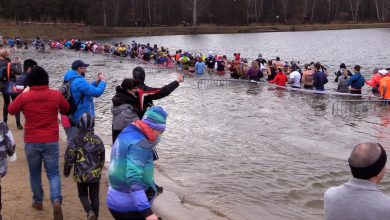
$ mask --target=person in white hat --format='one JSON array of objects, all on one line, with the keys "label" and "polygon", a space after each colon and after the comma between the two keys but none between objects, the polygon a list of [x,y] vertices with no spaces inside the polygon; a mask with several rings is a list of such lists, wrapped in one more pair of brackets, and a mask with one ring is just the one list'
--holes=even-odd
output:
[{"label": "person in white hat", "polygon": [[381,74],[382,79],[380,80],[380,84],[379,89],[380,97],[383,99],[390,100],[390,73],[389,75],[386,69],[381,69],[380,71],[379,69],[379,74]]}]

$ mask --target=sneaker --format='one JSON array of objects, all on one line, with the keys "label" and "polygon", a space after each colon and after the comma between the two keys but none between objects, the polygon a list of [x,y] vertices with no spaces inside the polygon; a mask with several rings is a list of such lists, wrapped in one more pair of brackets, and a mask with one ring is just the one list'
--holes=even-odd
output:
[{"label": "sneaker", "polygon": [[158,194],[162,194],[163,192],[163,190],[164,188],[160,186],[156,185],[157,193]]},{"label": "sneaker", "polygon": [[35,202],[35,200],[32,204],[32,208],[33,208],[40,211],[43,210],[43,206],[42,202]]},{"label": "sneaker", "polygon": [[54,218],[52,219],[57,220],[63,220],[63,215],[62,211],[61,202],[59,201],[54,201],[53,204],[53,216]]},{"label": "sneaker", "polygon": [[23,130],[23,126],[21,124],[17,124],[18,131],[19,130]]},{"label": "sneaker", "polygon": [[97,220],[95,213],[92,211],[90,211],[87,216],[87,220]]}]

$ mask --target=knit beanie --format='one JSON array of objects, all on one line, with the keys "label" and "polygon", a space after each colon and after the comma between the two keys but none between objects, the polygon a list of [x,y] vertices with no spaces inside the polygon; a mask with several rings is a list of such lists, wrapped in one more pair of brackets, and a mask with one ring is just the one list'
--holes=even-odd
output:
[{"label": "knit beanie", "polygon": [[149,110],[146,111],[142,120],[144,122],[151,128],[159,131],[164,132],[164,131],[166,127],[166,120],[168,115],[161,106],[154,106],[147,109]]},{"label": "knit beanie", "polygon": [[27,76],[26,80],[26,84],[31,87],[34,86],[50,85],[49,84],[49,76],[45,69],[39,66],[37,66],[32,69],[32,70]]}]

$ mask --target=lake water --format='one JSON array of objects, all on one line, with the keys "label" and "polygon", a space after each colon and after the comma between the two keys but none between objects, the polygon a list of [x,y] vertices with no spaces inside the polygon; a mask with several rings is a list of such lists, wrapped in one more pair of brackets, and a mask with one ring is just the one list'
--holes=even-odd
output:
[{"label": "lake water", "polygon": [[[160,159],[157,164],[162,173],[181,186],[180,193],[183,202],[209,207],[213,211],[229,219],[323,219],[323,193],[328,187],[337,186],[347,181],[350,176],[347,160],[350,151],[357,143],[370,141],[383,143],[390,150],[390,114],[388,109],[380,108],[375,112],[363,117],[340,118],[332,115],[332,105],[334,101],[347,98],[340,98],[333,96],[306,94],[277,90],[255,84],[241,83],[220,88],[197,89],[198,78],[186,78],[185,82],[169,97],[154,103],[163,106],[169,112],[168,127],[158,148]],[[390,66],[390,29],[371,29],[369,30],[355,30],[216,35],[142,37],[123,39],[110,39],[129,43],[134,39],[138,42],[164,45],[173,51],[180,49],[206,53],[210,50],[228,55],[239,51],[244,57],[255,58],[260,51],[266,59],[278,56],[287,60],[298,60],[302,62],[320,61],[329,66],[332,72],[336,71],[339,64],[343,62],[350,66],[357,64],[361,65],[366,73],[379,66]],[[131,70],[137,65],[130,63],[115,63],[100,65],[105,58],[101,56],[82,57],[92,64],[88,74],[90,78],[98,72],[104,72],[109,82],[105,95],[96,100],[97,131],[108,138],[111,131],[111,99],[114,93],[114,87],[119,84],[123,78],[131,76]],[[61,78],[74,59],[79,57],[78,53],[70,51],[49,51],[48,55],[34,52],[20,52],[19,57],[33,57],[51,73],[51,86],[58,86],[61,82]],[[159,73],[148,74],[146,83],[152,86],[162,86],[174,80],[177,73],[164,71]],[[390,194],[390,177],[386,176],[382,185],[385,192]],[[335,87],[335,83],[330,83],[326,86],[330,89]],[[335,78],[332,74],[330,82]]]}]

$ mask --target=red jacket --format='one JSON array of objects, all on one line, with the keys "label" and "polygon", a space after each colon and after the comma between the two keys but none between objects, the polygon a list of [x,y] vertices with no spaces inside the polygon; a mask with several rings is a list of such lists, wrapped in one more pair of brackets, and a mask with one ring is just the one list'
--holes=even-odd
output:
[{"label": "red jacket", "polygon": [[380,83],[380,81],[382,78],[380,74],[376,74],[374,75],[373,75],[370,81],[367,81],[366,79],[366,84],[367,84],[373,88],[373,89],[377,89],[379,87]]},{"label": "red jacket", "polygon": [[59,91],[49,89],[49,86],[32,86],[29,92],[23,93],[21,94],[9,105],[8,110],[11,115],[14,115],[22,111],[26,119],[24,139],[26,143],[45,143],[58,142],[59,138],[59,133],[58,112],[65,113],[69,110],[69,104]]},{"label": "red jacket", "polygon": [[281,86],[286,86],[287,81],[288,83],[288,79],[287,77],[284,73],[280,72],[275,76],[274,80],[270,81],[270,83],[275,84]]}]

